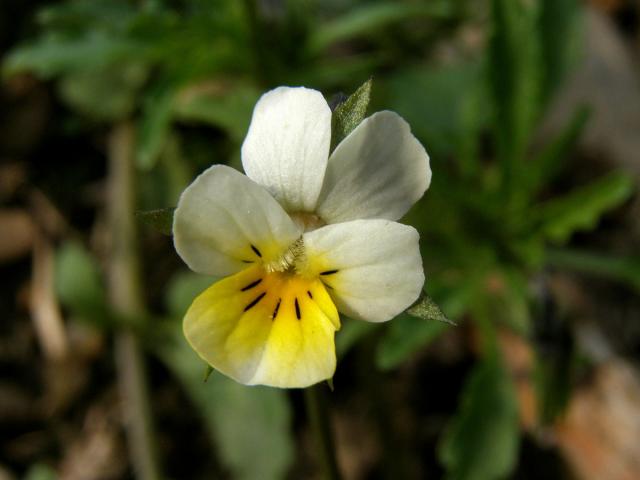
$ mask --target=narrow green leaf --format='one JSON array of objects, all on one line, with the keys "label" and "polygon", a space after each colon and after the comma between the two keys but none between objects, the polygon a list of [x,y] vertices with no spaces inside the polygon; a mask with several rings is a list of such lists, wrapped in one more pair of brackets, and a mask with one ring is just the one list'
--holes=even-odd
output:
[{"label": "narrow green leaf", "polygon": [[548,263],[556,267],[564,268],[591,275],[593,275],[598,278],[605,278],[626,283],[640,293],[640,255],[630,256],[613,256],[605,253],[571,249],[548,249],[546,252],[546,259]]},{"label": "narrow green leaf", "polygon": [[144,223],[158,231],[166,235],[172,235],[173,214],[176,208],[172,207],[171,208],[167,208],[144,211],[137,211],[136,216]]},{"label": "narrow green leaf", "polygon": [[319,25],[312,33],[308,43],[308,47],[312,53],[317,54],[334,43],[347,40],[375,31],[391,24],[405,20],[424,17],[441,18],[449,18],[453,13],[449,3],[440,1],[432,2],[425,5],[391,2],[384,2],[352,9],[347,13],[334,20]]},{"label": "narrow green leaf", "polygon": [[151,93],[146,99],[143,106],[143,113],[140,122],[136,160],[137,166],[144,170],[149,170],[154,167],[164,146],[165,141],[168,136],[171,126],[174,110],[174,102],[176,93],[175,86],[171,85],[167,85]]},{"label": "narrow green leaf", "polygon": [[359,88],[334,110],[332,117],[332,128],[331,151],[364,119],[370,99],[372,80],[370,79],[363,83]]},{"label": "narrow green leaf", "polygon": [[410,307],[406,311],[409,315],[420,318],[424,320],[433,320],[447,323],[452,325],[456,325],[454,321],[449,320],[444,314],[438,305],[425,293],[423,291],[417,301]]},{"label": "narrow green leaf", "polygon": [[459,480],[496,480],[509,477],[516,463],[519,439],[517,400],[511,379],[497,356],[491,356],[475,367],[465,385],[459,410],[449,426],[443,438],[438,451],[439,459],[447,470],[447,478]]},{"label": "narrow green leaf", "polygon": [[523,197],[528,197],[533,194],[546,185],[557,175],[566,164],[566,159],[575,147],[578,140],[588,120],[590,113],[588,108],[580,108],[575,113],[572,119],[562,132],[532,161],[525,166],[526,174],[521,177],[519,184],[519,188]]},{"label": "narrow green leaf", "polygon": [[489,84],[495,119],[494,132],[497,139],[499,156],[503,171],[503,187],[508,195],[513,189],[513,183],[518,163],[522,161],[533,125],[539,113],[540,67],[539,47],[535,33],[535,7],[525,6],[525,2],[510,0],[492,0],[491,5],[492,32],[489,40],[488,59]]},{"label": "narrow green leaf", "polygon": [[557,242],[565,242],[574,231],[592,229],[604,213],[624,202],[634,191],[634,182],[630,176],[621,172],[613,172],[596,180],[584,187],[578,188],[564,196],[553,199],[537,207],[533,213],[534,220],[537,224],[537,231],[545,238]]},{"label": "narrow green leaf", "polygon": [[194,405],[198,410],[210,435],[212,444],[216,446],[219,459],[232,478],[240,480],[277,480],[285,478],[293,460],[294,446],[291,431],[291,411],[285,390],[262,387],[249,387],[241,385],[221,375],[214,375],[204,384],[202,374],[202,361],[190,348],[182,335],[181,329],[173,324],[168,338],[153,345],[159,356],[182,384]]}]

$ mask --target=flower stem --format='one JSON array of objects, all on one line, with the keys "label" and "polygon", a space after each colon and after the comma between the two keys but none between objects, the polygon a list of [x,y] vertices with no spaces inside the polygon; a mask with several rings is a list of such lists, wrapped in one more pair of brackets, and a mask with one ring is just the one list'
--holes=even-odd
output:
[{"label": "flower stem", "polygon": [[324,471],[324,478],[331,480],[340,480],[341,477],[337,465],[333,440],[331,433],[331,428],[324,396],[323,385],[316,385],[305,389],[305,402],[310,424],[314,437],[315,444],[318,455]]},{"label": "flower stem", "polygon": [[[109,180],[110,194],[108,199],[110,240],[109,283],[110,301],[114,310],[125,318],[137,319],[143,317],[145,312],[137,248],[137,238],[135,214],[135,171],[133,160],[135,133],[133,125],[126,121],[115,126],[109,140]],[[131,460],[137,477],[143,480],[156,480],[160,478],[146,377],[144,358],[137,338],[131,329],[123,329],[116,334],[115,343],[116,364],[126,431]]]}]

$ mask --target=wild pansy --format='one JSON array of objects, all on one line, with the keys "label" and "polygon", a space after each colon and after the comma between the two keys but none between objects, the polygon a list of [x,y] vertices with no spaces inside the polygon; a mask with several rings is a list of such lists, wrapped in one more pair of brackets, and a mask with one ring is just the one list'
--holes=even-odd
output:
[{"label": "wild pansy", "polygon": [[197,297],[184,317],[184,334],[195,351],[215,369],[243,384],[282,387],[305,387],[332,377],[336,366],[334,334],[340,327],[339,311],[351,318],[374,322],[388,321],[416,301],[425,283],[416,229],[396,222],[423,194],[431,181],[428,153],[410,132],[409,125],[396,113],[384,110],[365,119],[329,154],[331,135],[331,110],[320,92],[304,88],[279,87],[263,95],[255,107],[249,131],[242,147],[242,161],[246,176],[229,167],[215,164],[199,176],[182,194],[174,215],[173,232],[176,251],[193,271],[223,278]]}]

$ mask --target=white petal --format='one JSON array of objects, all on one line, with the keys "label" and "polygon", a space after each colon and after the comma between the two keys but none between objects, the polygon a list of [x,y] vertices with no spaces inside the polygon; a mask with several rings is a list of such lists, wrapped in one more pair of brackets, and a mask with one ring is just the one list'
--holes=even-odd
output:
[{"label": "white petal", "polygon": [[301,232],[281,207],[269,193],[244,175],[227,166],[215,165],[204,172],[182,193],[175,212],[173,225],[174,245],[179,255],[192,270],[209,275],[226,276],[254,264],[276,260],[290,244],[299,238]]},{"label": "white petal", "polygon": [[317,276],[329,287],[328,291],[336,303],[339,311],[353,318],[376,322],[389,320],[407,308],[418,298],[424,282],[424,276],[418,242],[420,237],[414,228],[388,220],[376,219],[372,220],[359,220],[326,226],[314,231],[304,234],[303,238],[308,262],[308,274]]},{"label": "white petal", "polygon": [[280,87],[263,95],[255,107],[250,127],[242,148],[242,161],[245,172],[252,179],[266,188],[283,206],[288,212],[301,211],[313,212],[321,189],[328,158],[331,133],[331,110],[320,92],[304,88]]},{"label": "white petal", "polygon": [[336,147],[329,160],[322,191],[318,202],[317,213],[328,223],[335,223],[364,218],[382,218],[396,220],[403,216],[416,201],[421,198],[428,187],[431,179],[431,171],[429,165],[429,158],[423,146],[411,133],[408,123],[394,112],[382,111],[367,118]]}]

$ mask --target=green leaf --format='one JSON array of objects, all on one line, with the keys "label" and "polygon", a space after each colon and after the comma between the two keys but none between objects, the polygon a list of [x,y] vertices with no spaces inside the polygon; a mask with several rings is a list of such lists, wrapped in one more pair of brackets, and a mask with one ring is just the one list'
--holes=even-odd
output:
[{"label": "green leaf", "polygon": [[334,110],[332,117],[332,128],[331,151],[364,119],[370,99],[372,80],[370,79],[363,83],[359,88]]},{"label": "green leaf", "polygon": [[242,480],[277,480],[285,478],[294,458],[294,446],[291,431],[291,411],[285,390],[262,387],[249,387],[241,385],[221,375],[212,375],[207,382],[203,382],[202,361],[189,347],[179,328],[174,326],[171,331],[171,337],[155,347],[159,355],[182,384],[193,403],[199,411],[213,443],[217,448],[219,460],[230,473],[231,478]]},{"label": "green leaf", "polygon": [[389,108],[397,112],[408,121],[414,134],[428,147],[430,154],[434,157],[452,155],[477,123],[487,125],[486,104],[480,106],[473,111],[474,103],[478,103],[478,93],[481,82],[481,71],[479,62],[468,62],[437,67],[429,66],[414,67],[397,71],[391,74],[383,88],[386,94]]},{"label": "green leaf", "polygon": [[378,367],[383,370],[387,370],[395,368],[401,364],[418,351],[440,336],[449,327],[446,323],[435,321],[426,321],[423,319],[406,314],[402,314],[390,322],[388,329],[380,341],[376,353],[376,362]]},{"label": "green leaf", "polygon": [[312,33],[309,39],[308,46],[311,52],[317,54],[334,43],[347,40],[373,32],[391,24],[405,20],[424,17],[449,18],[453,13],[448,2],[436,2],[432,1],[425,5],[394,2],[384,2],[352,9],[347,13],[334,20],[319,25]]},{"label": "green leaf", "polygon": [[518,184],[520,192],[523,198],[527,198],[548,184],[566,165],[566,158],[574,149],[585,126],[589,117],[590,113],[587,108],[581,108],[577,110],[572,119],[562,132],[550,143],[543,150],[533,161],[527,163],[525,167],[527,175],[523,175]]},{"label": "green leaf", "polygon": [[516,166],[522,160],[532,128],[539,113],[540,65],[539,49],[535,32],[536,19],[534,6],[525,6],[521,0],[492,0],[491,5],[492,30],[489,41],[488,60],[490,89],[495,115],[494,131],[498,142],[498,152],[503,168],[503,182],[506,189],[511,189]]},{"label": "green leaf", "polygon": [[605,278],[626,283],[640,293],[640,255],[631,256],[613,256],[605,253],[571,249],[548,249],[546,253],[546,259],[548,263],[556,267],[568,269],[583,273],[592,275],[598,278]]},{"label": "green leaf", "polygon": [[580,36],[581,31],[579,19],[580,7],[578,0],[541,0],[540,5],[540,14],[538,18],[538,35],[541,45],[542,67],[541,89],[545,100],[549,100],[560,85],[572,61],[578,56],[579,46],[582,42]]},{"label": "green leaf", "polygon": [[459,480],[493,480],[508,478],[516,464],[519,439],[519,433],[517,401],[511,379],[498,357],[494,355],[488,358],[474,368],[465,385],[459,410],[449,426],[443,438],[438,451],[439,459],[447,470],[447,478]]},{"label": "green leaf", "polygon": [[24,72],[32,72],[44,78],[50,78],[72,72],[87,71],[94,71],[121,62],[133,60],[137,61],[145,56],[144,49],[138,44],[129,40],[116,38],[100,32],[96,32],[92,34],[70,39],[55,35],[46,36],[29,45],[21,46],[11,51],[3,63],[4,74],[9,75]]},{"label": "green leaf", "polygon": [[73,313],[94,326],[104,327],[113,321],[110,310],[107,305],[106,298],[106,292],[103,284],[100,270],[96,261],[82,245],[74,242],[65,242],[57,251],[55,261],[55,279],[56,293],[62,305],[70,309]]},{"label": "green leaf", "polygon": [[168,235],[172,235],[173,215],[174,215],[175,207],[166,208],[143,211],[137,211],[136,216],[144,223],[161,233]]},{"label": "green leaf", "polygon": [[147,78],[147,72],[145,68],[136,64],[130,64],[94,70],[85,70],[69,73],[62,77],[58,87],[60,95],[69,106],[83,114],[98,120],[115,121],[130,115],[137,106],[137,94]]},{"label": "green leaf", "polygon": [[180,92],[176,101],[175,112],[177,118],[191,122],[203,122],[224,129],[234,141],[240,143],[246,134],[253,109],[261,93],[252,85],[233,86],[214,83],[210,84],[191,86]]},{"label": "green leaf", "polygon": [[422,292],[416,302],[405,311],[410,315],[425,320],[433,320],[448,323],[452,325],[456,325],[454,321],[449,320],[444,314],[438,305],[426,293]]},{"label": "green leaf", "polygon": [[545,238],[555,242],[566,242],[574,231],[594,228],[602,215],[607,211],[621,204],[633,193],[634,183],[631,177],[625,173],[619,172],[613,172],[596,180],[584,187],[575,189],[565,196],[548,201],[534,209],[533,219],[537,224],[537,231]]},{"label": "green leaf", "polygon": [[143,112],[140,124],[136,160],[137,165],[144,170],[149,170],[153,168],[157,161],[164,146],[166,138],[168,138],[174,111],[174,103],[176,91],[173,85],[166,85],[152,92],[146,99],[143,106]]}]

